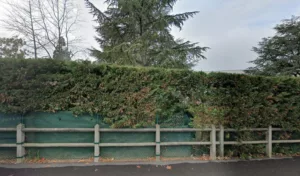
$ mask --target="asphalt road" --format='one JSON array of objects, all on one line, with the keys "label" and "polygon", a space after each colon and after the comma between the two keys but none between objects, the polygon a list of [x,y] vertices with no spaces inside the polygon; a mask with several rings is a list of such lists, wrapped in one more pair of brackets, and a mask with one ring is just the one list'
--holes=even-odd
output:
[{"label": "asphalt road", "polygon": [[167,166],[144,165],[138,166],[134,165],[124,166],[94,166],[72,167],[43,168],[35,169],[12,169],[0,168],[0,176],[100,176],[98,175],[105,176],[300,176],[300,159],[285,159],[283,160],[276,160],[254,161],[233,162],[225,163],[217,163],[195,164],[179,164]]}]

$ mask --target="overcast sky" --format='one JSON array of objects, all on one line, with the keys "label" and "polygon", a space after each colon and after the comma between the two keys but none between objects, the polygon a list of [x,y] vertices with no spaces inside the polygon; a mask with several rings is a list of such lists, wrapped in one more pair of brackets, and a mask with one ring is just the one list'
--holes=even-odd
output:
[{"label": "overcast sky", "polygon": [[[190,11],[201,11],[198,15],[186,22],[182,31],[174,30],[172,32],[176,37],[181,38],[195,42],[199,42],[199,46],[207,46],[211,48],[205,55],[207,59],[200,62],[194,69],[197,70],[209,71],[232,70],[237,70],[244,69],[250,66],[248,62],[255,59],[256,55],[250,50],[260,41],[262,37],[272,36],[274,34],[273,27],[284,19],[289,18],[293,15],[300,15],[300,0],[179,0],[174,9],[174,13]],[[88,12],[84,5],[84,0],[74,0],[80,7],[82,11],[82,18],[83,22],[80,27],[77,35],[81,35],[85,39],[84,46],[89,47],[93,46],[98,47],[94,39],[95,34],[93,26],[92,17]],[[98,7],[103,10],[106,6],[103,4],[104,0],[91,0]],[[5,37],[12,34],[0,27],[0,37]],[[0,5],[0,15],[4,16],[2,12]]]}]

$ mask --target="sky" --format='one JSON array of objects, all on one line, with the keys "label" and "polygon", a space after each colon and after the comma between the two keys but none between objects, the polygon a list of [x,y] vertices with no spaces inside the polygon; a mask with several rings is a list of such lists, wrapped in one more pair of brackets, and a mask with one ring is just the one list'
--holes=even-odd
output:
[{"label": "sky", "polygon": [[[257,45],[262,38],[274,35],[273,27],[284,19],[291,18],[292,15],[300,15],[300,0],[179,0],[175,6],[173,13],[180,13],[190,11],[201,11],[193,18],[188,20],[181,31],[173,28],[172,33],[175,37],[184,39],[199,43],[199,46],[206,46],[212,48],[204,54],[207,59],[199,62],[193,69],[199,71],[243,70],[252,65],[248,62],[255,59],[258,56],[252,51],[252,47]],[[93,18],[85,6],[83,0],[74,0],[77,4],[82,13],[81,17],[82,22],[78,27],[78,33],[74,34],[80,36],[84,39],[83,46],[90,47],[97,47],[98,45],[94,38],[95,34]],[[99,9],[104,10],[106,7],[103,0],[91,0]],[[0,37],[6,37],[13,34],[0,27]],[[0,5],[0,19],[3,15],[3,11]]]}]

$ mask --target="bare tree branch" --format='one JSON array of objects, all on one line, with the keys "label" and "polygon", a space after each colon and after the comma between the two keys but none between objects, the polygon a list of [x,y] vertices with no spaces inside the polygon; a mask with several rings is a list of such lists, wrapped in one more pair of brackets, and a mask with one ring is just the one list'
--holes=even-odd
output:
[{"label": "bare tree branch", "polygon": [[32,48],[35,58],[42,55],[46,53],[47,57],[53,58],[53,53],[58,45],[60,38],[64,38],[66,42],[66,49],[73,55],[78,53],[82,50],[76,47],[76,43],[79,47],[82,40],[77,37],[74,38],[74,31],[76,31],[76,25],[80,22],[79,17],[80,16],[78,8],[74,5],[72,0],[27,0],[17,1],[3,0],[4,5],[6,5],[7,12],[5,15],[5,19],[1,21],[6,29],[17,32],[29,42],[28,47]]}]

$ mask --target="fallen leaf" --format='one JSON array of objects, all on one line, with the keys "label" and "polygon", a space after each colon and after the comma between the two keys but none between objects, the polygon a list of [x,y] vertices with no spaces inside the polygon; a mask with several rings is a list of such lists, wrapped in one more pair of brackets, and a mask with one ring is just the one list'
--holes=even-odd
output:
[{"label": "fallen leaf", "polygon": [[95,169],[95,172],[99,171],[97,170],[99,169]]},{"label": "fallen leaf", "polygon": [[169,170],[173,169],[172,168],[172,166],[167,166],[166,168]]},{"label": "fallen leaf", "polygon": [[142,166],[137,166],[138,169],[142,168],[140,167]]}]

